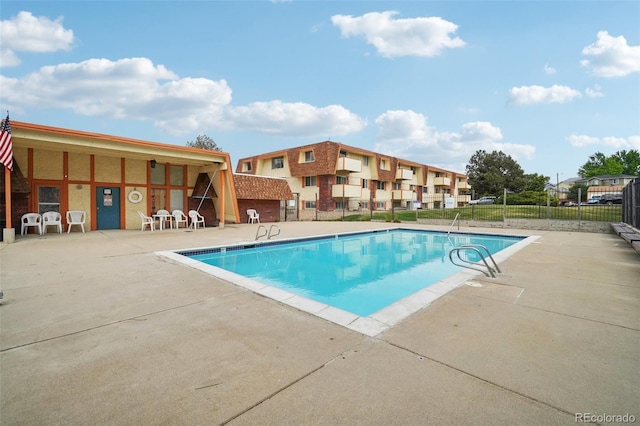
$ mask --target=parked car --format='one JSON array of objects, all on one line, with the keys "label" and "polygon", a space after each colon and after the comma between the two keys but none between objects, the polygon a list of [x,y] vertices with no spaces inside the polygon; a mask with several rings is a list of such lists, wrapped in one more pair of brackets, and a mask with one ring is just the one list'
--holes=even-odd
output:
[{"label": "parked car", "polygon": [[588,204],[598,204],[601,196],[597,195],[599,196],[594,196],[590,197],[587,201]]},{"label": "parked car", "polygon": [[495,196],[484,196],[479,199],[470,201],[469,204],[473,205],[476,204],[494,204]]},{"label": "parked car", "polygon": [[603,194],[599,199],[599,204],[621,204],[622,202],[622,194]]}]

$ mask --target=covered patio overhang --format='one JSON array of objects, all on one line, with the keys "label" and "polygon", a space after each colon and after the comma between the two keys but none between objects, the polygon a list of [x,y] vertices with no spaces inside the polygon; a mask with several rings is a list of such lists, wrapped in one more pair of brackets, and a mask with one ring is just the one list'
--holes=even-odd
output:
[{"label": "covered patio overhang", "polygon": [[78,153],[148,161],[154,160],[159,163],[170,163],[198,167],[198,172],[207,174],[212,181],[212,185],[219,197],[215,206],[220,216],[220,223],[228,222],[239,222],[239,215],[233,178],[230,168],[231,163],[229,154],[225,152],[208,150],[160,143],[109,135],[41,125],[16,121],[12,121],[12,136],[14,149],[19,148],[29,148],[72,153]]}]

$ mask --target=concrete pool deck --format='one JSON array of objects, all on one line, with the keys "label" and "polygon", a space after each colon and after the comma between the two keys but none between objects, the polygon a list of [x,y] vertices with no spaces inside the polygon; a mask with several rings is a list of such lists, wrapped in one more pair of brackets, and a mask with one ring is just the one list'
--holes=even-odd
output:
[{"label": "concrete pool deck", "polygon": [[[604,234],[464,228],[460,231],[541,236],[534,242],[500,263],[503,273],[496,280],[477,276],[472,279],[483,286],[461,286],[377,336],[370,337],[243,289],[157,255],[161,251],[253,241],[258,225],[240,224],[195,231],[171,230],[148,232],[121,230],[19,237],[14,244],[0,244],[0,284],[5,294],[0,309],[0,425],[59,424],[174,425],[433,424],[575,424],[576,412],[602,423],[628,414],[640,422],[640,256],[616,234]],[[299,222],[278,224],[283,238],[399,226],[382,223]],[[447,230],[443,227],[401,224],[422,229]]]}]

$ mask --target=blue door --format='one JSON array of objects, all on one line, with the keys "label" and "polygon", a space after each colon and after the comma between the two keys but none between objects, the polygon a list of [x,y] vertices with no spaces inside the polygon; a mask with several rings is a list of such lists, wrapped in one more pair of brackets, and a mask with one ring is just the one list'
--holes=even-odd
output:
[{"label": "blue door", "polygon": [[120,229],[120,188],[114,187],[97,187],[96,193],[97,219],[97,230],[112,229]]}]

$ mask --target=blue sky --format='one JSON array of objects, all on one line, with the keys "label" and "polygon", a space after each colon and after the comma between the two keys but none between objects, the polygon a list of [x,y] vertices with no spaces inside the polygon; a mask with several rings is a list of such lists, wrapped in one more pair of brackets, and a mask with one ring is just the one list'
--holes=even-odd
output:
[{"label": "blue sky", "polygon": [[475,150],[500,150],[516,159],[526,173],[538,173],[562,180],[574,176],[590,155],[598,151],[609,155],[619,150],[640,149],[640,1],[465,1],[135,1],[2,1],[0,12],[0,111],[9,110],[15,120],[181,145],[205,133],[231,156],[234,168],[240,158],[330,139],[349,145],[462,172]]}]

